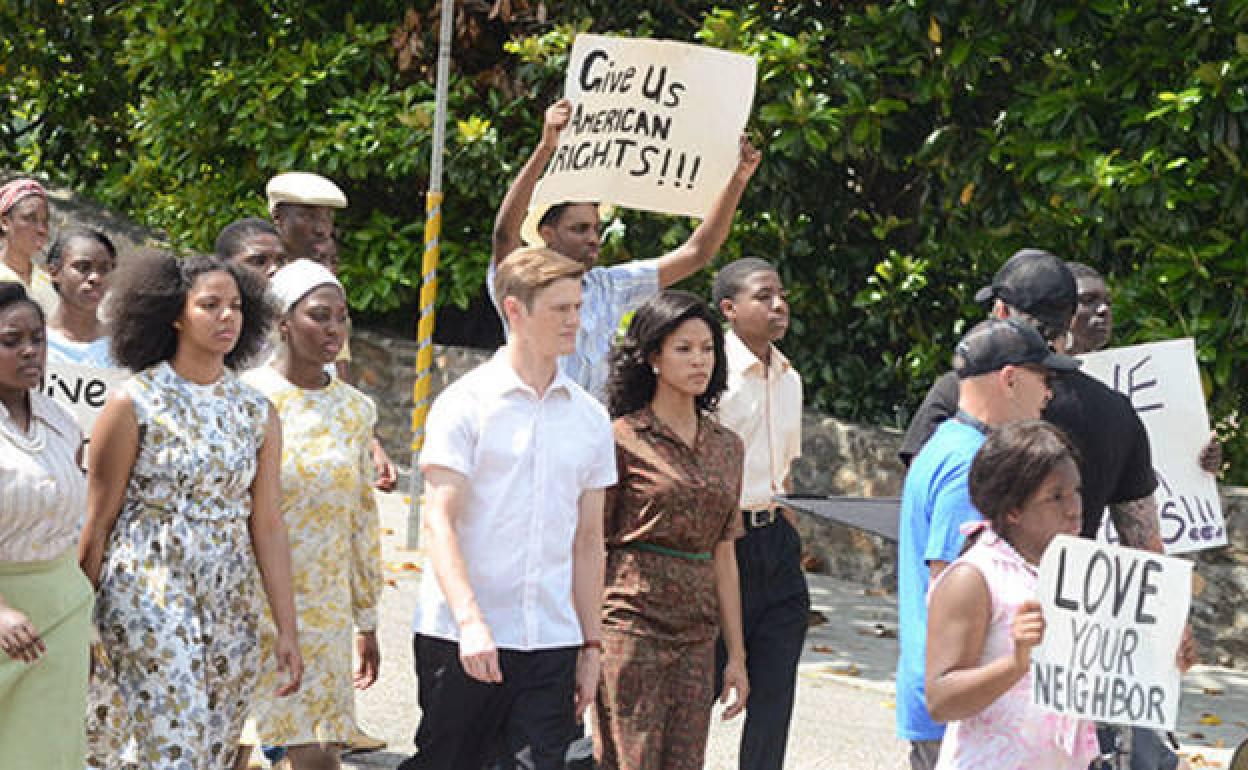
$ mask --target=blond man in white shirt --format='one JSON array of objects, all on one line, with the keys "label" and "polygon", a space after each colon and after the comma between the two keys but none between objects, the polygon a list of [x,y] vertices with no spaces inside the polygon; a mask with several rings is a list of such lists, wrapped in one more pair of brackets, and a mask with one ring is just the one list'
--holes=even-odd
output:
[{"label": "blond man in white shirt", "polygon": [[604,566],[603,515],[604,489],[617,481],[612,429],[605,408],[557,368],[558,357],[574,350],[579,320],[583,266],[547,249],[520,249],[499,266],[494,292],[512,330],[508,342],[494,357],[447,388],[431,407],[420,465],[426,484],[421,536],[428,556],[413,638],[422,718],[416,736],[417,754],[400,764],[401,770],[497,767],[562,770],[567,746],[580,735],[575,722],[593,698],[599,677],[601,648],[600,621]]},{"label": "blond man in white shirt", "polygon": [[[788,491],[791,465],[801,452],[802,385],[800,376],[774,344],[788,331],[789,313],[786,291],[774,266],[761,258],[747,257],[724,266],[715,277],[713,299],[731,327],[725,339],[728,364],[728,386],[719,403],[719,419],[742,438],[745,446],[745,464],[740,505],[747,535],[736,541],[748,672],[752,687],[740,746],[739,765],[742,770],[782,770],[794,697],[797,666],[804,642],[809,606],[807,587],[800,565],[801,545],[793,512],[774,503],[773,497]],[[720,644],[720,671],[725,652]]]}]

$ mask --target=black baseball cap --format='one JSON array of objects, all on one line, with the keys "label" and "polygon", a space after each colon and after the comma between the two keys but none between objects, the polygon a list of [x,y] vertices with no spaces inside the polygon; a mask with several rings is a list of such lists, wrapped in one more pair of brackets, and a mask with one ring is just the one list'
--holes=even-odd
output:
[{"label": "black baseball cap", "polygon": [[960,380],[996,371],[1008,365],[1039,365],[1050,369],[1067,371],[1077,369],[1082,363],[1074,358],[1052,352],[1039,332],[1031,326],[1014,319],[989,319],[978,324],[969,331],[956,346],[953,362],[954,370]]},{"label": "black baseball cap", "polygon": [[1074,276],[1062,260],[1047,251],[1029,248],[1017,251],[994,275],[991,285],[980,289],[974,297],[978,303],[988,303],[999,298],[1006,304],[1035,318],[1055,332],[1063,332],[1068,328],[1077,305],[1077,290]]}]

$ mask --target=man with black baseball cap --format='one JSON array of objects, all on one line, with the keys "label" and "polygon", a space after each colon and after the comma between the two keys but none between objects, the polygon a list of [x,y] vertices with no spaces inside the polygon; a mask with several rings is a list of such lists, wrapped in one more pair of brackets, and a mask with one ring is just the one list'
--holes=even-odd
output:
[{"label": "man with black baseball cap", "polygon": [[[1064,431],[1078,450],[1083,516],[1082,537],[1095,538],[1107,506],[1123,545],[1161,553],[1163,549],[1157,505],[1153,495],[1157,485],[1147,433],[1127,398],[1081,371],[1060,372],[1050,379],[1053,395],[1041,416]],[[1048,252],[1028,248],[1015,254],[994,277],[993,284],[977,293],[977,299],[991,302],[994,317],[1021,319],[1035,327],[1059,353],[1065,351],[1066,334],[1077,304],[1076,280],[1064,263]],[[954,372],[942,376],[930,390],[911,423],[899,454],[908,466],[939,425],[955,414],[959,384]],[[1185,669],[1197,661],[1189,630],[1180,651],[1180,666]],[[1149,764],[1155,752],[1141,751],[1139,745],[1132,747],[1132,768],[1166,766]]]},{"label": "man with black baseball cap", "polygon": [[960,530],[961,524],[982,518],[970,502],[967,479],[972,460],[990,429],[1013,420],[1036,419],[1052,395],[1047,382],[1057,372],[1074,372],[1079,361],[1053,352],[1033,327],[1018,320],[989,319],[975,326],[957,346],[953,359],[955,386],[960,386],[956,413],[938,427],[916,458],[906,479],[902,499],[898,547],[898,597],[900,650],[896,679],[898,736],[911,742],[910,765],[916,770],[934,768],[945,726],[933,721],[927,711],[924,692],[927,623],[926,596],[931,581],[961,552],[964,538]]},{"label": "man with black baseball cap", "polygon": [[[1072,371],[1052,378],[1053,397],[1041,416],[1066,432],[1080,453],[1084,523],[1081,535],[1094,538],[1108,504],[1124,545],[1160,552],[1163,548],[1153,493],[1157,485],[1146,431],[1127,398],[1085,373]],[[996,274],[991,285],[977,292],[977,298],[990,303],[993,317],[1019,319],[1036,328],[1054,349],[1064,353],[1066,335],[1077,304],[1076,280],[1067,265],[1051,253],[1035,249],[1024,249],[1014,254]],[[940,424],[954,414],[958,400],[958,381],[951,371],[937,380],[913,418],[898,454],[907,465]]]}]

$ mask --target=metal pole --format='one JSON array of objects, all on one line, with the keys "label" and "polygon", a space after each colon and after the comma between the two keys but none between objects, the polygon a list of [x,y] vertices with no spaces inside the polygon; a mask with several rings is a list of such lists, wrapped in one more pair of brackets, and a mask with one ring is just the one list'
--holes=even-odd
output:
[{"label": "metal pole", "polygon": [[419,546],[421,480],[417,462],[425,437],[425,422],[429,407],[433,358],[433,338],[442,217],[442,180],[448,95],[449,68],[453,30],[454,0],[442,0],[436,77],[435,114],[433,125],[429,187],[426,200],[426,218],[417,335],[418,347],[413,395],[414,407],[412,417],[412,457],[409,496],[410,503],[407,538],[408,548]]}]

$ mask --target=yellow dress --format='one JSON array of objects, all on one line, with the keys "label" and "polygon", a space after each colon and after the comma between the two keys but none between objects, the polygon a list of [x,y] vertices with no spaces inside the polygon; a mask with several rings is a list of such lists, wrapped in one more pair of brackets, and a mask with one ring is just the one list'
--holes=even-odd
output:
[{"label": "yellow dress", "polygon": [[280,417],[282,432],[281,506],[291,542],[293,582],[301,651],[305,667],[301,691],[287,698],[273,695],[282,680],[271,653],[275,629],[270,619],[260,624],[264,663],[252,710],[256,736],[263,745],[286,746],[314,743],[347,743],[354,725],[354,694],[352,672],[353,630],[376,630],[376,610],[382,586],[378,513],[371,485],[372,465],[368,450],[376,418],[376,408],[368,397],[334,377],[325,389],[307,390],[296,387],[268,365],[245,374],[242,378],[268,396]]}]

